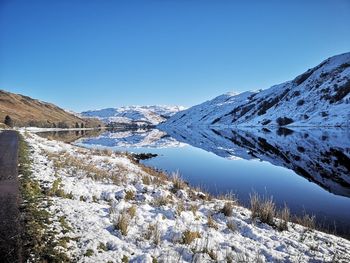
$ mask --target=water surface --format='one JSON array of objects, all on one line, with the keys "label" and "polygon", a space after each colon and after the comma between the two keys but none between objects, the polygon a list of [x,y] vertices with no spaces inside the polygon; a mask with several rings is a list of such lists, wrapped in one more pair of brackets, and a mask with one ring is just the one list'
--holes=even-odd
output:
[{"label": "water surface", "polygon": [[86,137],[80,137],[75,143],[81,146],[93,148],[109,148],[115,150],[139,153],[146,152],[158,154],[158,157],[142,161],[146,164],[170,172],[179,171],[183,178],[194,186],[200,186],[212,194],[234,193],[240,202],[244,205],[249,206],[249,193],[256,192],[263,195],[272,196],[279,207],[287,204],[293,214],[301,215],[305,212],[316,216],[317,222],[327,226],[332,229],[336,226],[336,233],[350,237],[350,135],[349,130],[335,129],[307,129],[291,130],[287,129],[273,130],[253,128],[241,130],[233,129],[184,128],[175,130],[160,131],[155,129],[149,130],[104,131],[97,135]]}]

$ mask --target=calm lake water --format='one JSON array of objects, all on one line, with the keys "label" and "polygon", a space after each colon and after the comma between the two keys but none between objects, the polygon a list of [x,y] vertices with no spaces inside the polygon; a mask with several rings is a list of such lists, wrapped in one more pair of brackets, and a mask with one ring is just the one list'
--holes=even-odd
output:
[{"label": "calm lake water", "polygon": [[143,163],[169,172],[179,171],[182,177],[193,186],[200,186],[212,194],[234,193],[242,205],[249,206],[249,193],[255,192],[267,196],[272,196],[278,207],[283,207],[285,203],[291,210],[292,214],[301,215],[305,212],[316,216],[317,222],[348,238],[350,237],[350,131],[342,129],[303,129],[293,130],[285,129],[273,130],[253,128],[241,130],[233,129],[184,128],[176,130],[159,131],[161,130],[105,131],[99,133],[82,133],[72,132],[40,133],[46,137],[68,137],[70,141],[80,146],[92,148],[109,148],[114,150],[138,153],[156,153],[157,157],[143,161]]}]

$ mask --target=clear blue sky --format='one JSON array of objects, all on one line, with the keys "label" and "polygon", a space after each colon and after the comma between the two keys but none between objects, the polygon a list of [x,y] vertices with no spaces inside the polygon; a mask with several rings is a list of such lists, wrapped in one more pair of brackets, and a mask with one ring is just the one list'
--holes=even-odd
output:
[{"label": "clear blue sky", "polygon": [[90,109],[127,105],[174,104],[190,106],[229,91],[240,92],[253,89],[267,88],[275,84],[291,79],[330,56],[350,51],[350,0],[290,1],[168,0],[120,1],[104,0],[64,1],[0,0],[0,88],[54,103],[62,107],[80,111]]}]

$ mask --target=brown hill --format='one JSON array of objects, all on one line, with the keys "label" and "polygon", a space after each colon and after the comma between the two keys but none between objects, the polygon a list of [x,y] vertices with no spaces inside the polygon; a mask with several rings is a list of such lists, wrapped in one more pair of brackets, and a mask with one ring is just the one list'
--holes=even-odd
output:
[{"label": "brown hill", "polygon": [[71,128],[78,126],[81,127],[96,127],[104,125],[99,120],[90,118],[81,118],[62,109],[53,104],[40,101],[29,97],[0,90],[0,122],[4,122],[6,116],[8,115],[12,120],[14,126],[22,127],[23,126],[48,127]]}]

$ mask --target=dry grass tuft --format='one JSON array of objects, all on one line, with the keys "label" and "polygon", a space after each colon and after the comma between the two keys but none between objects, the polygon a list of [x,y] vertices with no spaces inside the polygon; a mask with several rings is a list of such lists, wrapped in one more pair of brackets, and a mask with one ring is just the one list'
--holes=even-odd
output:
[{"label": "dry grass tuft", "polygon": [[161,196],[154,198],[154,199],[152,203],[154,206],[158,207],[162,206],[166,206],[170,201],[170,198],[172,197],[166,196]]},{"label": "dry grass tuft", "polygon": [[315,229],[316,226],[315,221],[315,216],[311,216],[305,213],[304,214],[302,217],[295,217],[293,221],[296,223],[301,225],[309,229]]},{"label": "dry grass tuft", "polygon": [[272,197],[268,198],[261,198],[257,193],[253,193],[255,194],[250,195],[250,199],[251,209],[252,215],[251,216],[253,219],[258,218],[262,221],[260,222],[266,223],[270,225],[274,225],[274,217],[276,213],[276,209]]},{"label": "dry grass tuft", "polygon": [[183,232],[182,237],[182,243],[188,245],[192,243],[196,238],[201,238],[201,236],[199,232],[197,231],[193,231],[187,230]]},{"label": "dry grass tuft", "polygon": [[126,236],[128,232],[129,223],[130,221],[130,217],[127,211],[122,211],[122,213],[115,219],[113,223],[115,228],[120,231],[122,235]]},{"label": "dry grass tuft", "polygon": [[112,156],[113,152],[112,150],[108,149],[103,149],[102,151],[102,155],[111,156]]},{"label": "dry grass tuft", "polygon": [[151,178],[150,177],[145,175],[145,176],[142,177],[142,183],[146,185],[150,185],[151,183]]},{"label": "dry grass tuft", "polygon": [[152,240],[155,245],[159,245],[161,240],[161,233],[158,224],[150,224],[147,229],[144,235],[144,238],[148,240]]},{"label": "dry grass tuft", "polygon": [[136,215],[137,208],[136,205],[133,205],[127,209],[127,213],[128,213],[131,219],[133,219]]},{"label": "dry grass tuft", "polygon": [[172,192],[175,193],[179,190],[184,189],[186,186],[186,184],[180,176],[178,172],[174,173],[173,173],[171,178],[172,184],[173,182]]},{"label": "dry grass tuft", "polygon": [[179,201],[176,207],[176,213],[179,217],[184,210],[185,210],[185,206],[183,202],[181,201]]},{"label": "dry grass tuft", "polygon": [[138,165],[142,170],[144,172],[147,174],[157,178],[163,182],[163,183],[167,181],[168,181],[169,178],[168,177],[164,172],[156,170],[156,169],[149,167],[140,163]]},{"label": "dry grass tuft", "polygon": [[103,180],[105,179],[110,180],[110,174],[106,171],[97,167],[93,164],[83,162],[81,158],[74,157],[67,152],[63,151],[59,153],[52,153],[45,151],[45,153],[49,159],[53,161],[54,167],[56,170],[65,169],[71,173],[71,176],[76,176],[80,172],[84,172],[89,177],[95,180]]},{"label": "dry grass tuft", "polygon": [[290,212],[289,208],[285,204],[284,208],[280,211],[278,213],[279,222],[277,226],[278,230],[281,231],[288,230],[288,223],[290,220]]},{"label": "dry grass tuft", "polygon": [[135,199],[135,195],[133,191],[129,190],[127,192],[126,190],[125,200],[129,200],[127,201],[131,200],[134,200]]},{"label": "dry grass tuft", "polygon": [[233,206],[232,202],[226,202],[224,205],[224,206],[221,211],[225,216],[229,217],[233,215]]},{"label": "dry grass tuft", "polygon": [[213,218],[211,214],[209,214],[207,220],[208,218],[207,224],[209,228],[212,228],[216,230],[218,229],[218,226],[216,222]]},{"label": "dry grass tuft", "polygon": [[199,209],[199,206],[196,204],[191,204],[190,207],[190,209],[194,216],[196,216],[197,213]]}]

